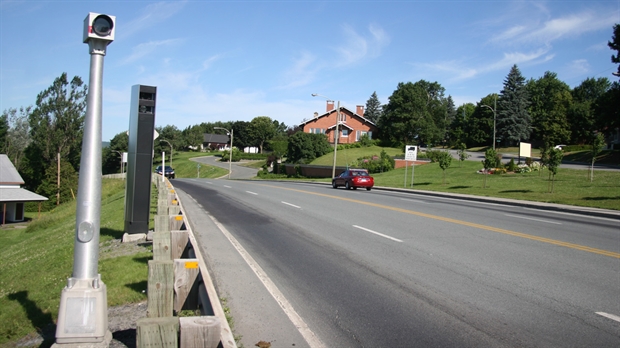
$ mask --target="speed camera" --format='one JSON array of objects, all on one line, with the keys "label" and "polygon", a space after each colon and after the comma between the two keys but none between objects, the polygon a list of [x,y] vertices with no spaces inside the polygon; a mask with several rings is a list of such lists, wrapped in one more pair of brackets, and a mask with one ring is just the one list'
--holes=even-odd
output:
[{"label": "speed camera", "polygon": [[111,16],[107,15],[94,13],[90,12],[84,21],[84,31],[83,42],[86,43],[91,39],[97,39],[111,42],[114,40],[115,28],[115,16]]}]

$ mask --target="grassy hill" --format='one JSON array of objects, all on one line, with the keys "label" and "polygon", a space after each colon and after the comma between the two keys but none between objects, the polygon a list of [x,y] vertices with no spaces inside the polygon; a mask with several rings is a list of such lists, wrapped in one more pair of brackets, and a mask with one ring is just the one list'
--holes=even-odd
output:
[{"label": "grassy hill", "polygon": [[[337,166],[346,166],[346,165],[356,161],[360,157],[376,155],[379,156],[382,150],[385,150],[389,156],[394,156],[404,154],[404,149],[392,148],[387,148],[376,146],[358,148],[338,150],[336,154],[337,160]],[[312,165],[324,165],[329,166],[333,165],[333,152],[320,157],[311,162]]]}]

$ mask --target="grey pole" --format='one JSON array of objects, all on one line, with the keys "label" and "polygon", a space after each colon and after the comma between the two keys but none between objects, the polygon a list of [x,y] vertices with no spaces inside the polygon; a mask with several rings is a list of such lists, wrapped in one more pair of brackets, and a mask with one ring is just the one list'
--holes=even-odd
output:
[{"label": "grey pole", "polygon": [[333,163],[332,174],[332,178],[336,177],[335,176],[336,165],[337,159],[337,150],[339,134],[340,113],[340,101],[338,101],[337,106],[337,117],[335,129],[334,150]]},{"label": "grey pole", "polygon": [[74,257],[73,272],[61,294],[56,331],[56,345],[67,344],[71,345],[98,344],[105,346],[111,341],[112,336],[108,328],[106,287],[98,273],[98,261],[100,230],[102,159],[102,92],[103,58],[106,53],[106,47],[114,39],[114,17],[90,13],[85,20],[84,41],[88,43],[90,56],[90,74],[78,186],[74,247]]},{"label": "grey pole", "polygon": [[91,52],[90,67],[90,80],[87,101],[87,107],[84,130],[78,189],[76,217],[76,227],[73,274],[73,278],[87,279],[97,277],[100,228],[101,188],[101,160],[102,118],[102,89],[103,59],[108,42],[97,40],[89,40],[89,48]]}]

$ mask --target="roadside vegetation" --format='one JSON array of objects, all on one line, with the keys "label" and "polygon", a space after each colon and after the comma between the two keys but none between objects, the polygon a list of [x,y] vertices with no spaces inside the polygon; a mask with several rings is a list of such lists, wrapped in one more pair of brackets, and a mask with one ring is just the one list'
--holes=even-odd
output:
[{"label": "roadside vegetation", "polygon": [[[57,318],[61,292],[73,270],[73,255],[75,232],[75,200],[62,204],[50,211],[39,214],[34,212],[27,213],[27,222],[4,225],[0,230],[0,321],[0,347],[14,347],[18,339],[45,332],[45,337],[53,337]],[[147,244],[120,242],[124,231],[124,213],[125,181],[117,179],[103,179],[99,255],[99,271],[107,288],[108,307],[145,301],[148,275],[147,263],[152,257],[152,247]],[[188,159],[205,154],[193,152],[175,153],[173,163],[178,177],[197,177],[197,163]],[[222,177],[228,173],[227,169],[201,165],[200,178]],[[50,347],[54,340],[43,342],[43,347]],[[156,190],[152,190],[152,202],[156,201]],[[157,214],[154,202],[150,213]],[[151,220],[150,229],[154,228]]]},{"label": "roadside vegetation", "polygon": [[[61,291],[64,287],[73,270],[73,255],[75,232],[75,200],[61,205],[49,212],[43,213],[40,218],[35,212],[30,214],[28,223],[5,225],[0,232],[0,306],[0,346],[33,333],[56,330],[54,324],[57,319]],[[124,181],[116,179],[104,179],[102,185],[102,197],[99,271],[107,288],[108,305],[113,306],[146,300],[147,261],[153,256],[150,248],[130,243],[121,244],[120,240],[124,232]],[[43,346],[49,346],[52,342],[45,342]]]}]

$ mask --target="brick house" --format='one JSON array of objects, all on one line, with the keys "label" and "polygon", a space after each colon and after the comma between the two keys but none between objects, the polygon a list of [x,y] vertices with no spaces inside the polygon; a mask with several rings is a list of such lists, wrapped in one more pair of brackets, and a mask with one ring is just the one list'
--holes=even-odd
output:
[{"label": "brick house", "polygon": [[[350,110],[345,107],[340,106],[340,115],[341,119],[338,128],[339,137],[337,143],[342,144],[354,143],[360,140],[363,134],[367,134],[372,140],[373,134],[377,134],[378,128],[374,123],[364,117],[364,106],[358,105],[355,112]],[[315,112],[314,117],[309,120],[305,120],[299,125],[305,133],[323,134],[327,135],[328,141],[333,144],[334,139],[337,115],[337,111],[333,101],[328,100],[326,106],[326,112],[320,115]]]}]

